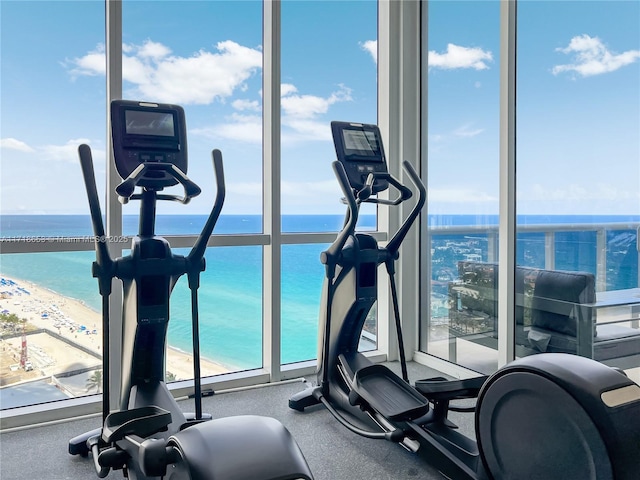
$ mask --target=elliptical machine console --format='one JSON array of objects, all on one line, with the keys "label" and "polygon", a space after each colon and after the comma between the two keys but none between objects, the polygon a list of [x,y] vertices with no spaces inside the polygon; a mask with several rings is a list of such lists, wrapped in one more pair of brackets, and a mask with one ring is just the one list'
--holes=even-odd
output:
[{"label": "elliptical machine console", "polygon": [[[475,480],[495,479],[634,480],[640,471],[640,426],[636,420],[640,418],[640,387],[620,372],[593,360],[573,355],[552,353],[533,355],[514,361],[490,376],[448,381],[443,378],[419,380],[413,386],[408,379],[394,273],[401,243],[420,213],[426,199],[426,190],[418,175],[407,161],[402,164],[418,195],[416,204],[386,246],[380,247],[373,236],[355,231],[360,205],[366,201],[395,206],[411,197],[413,192],[387,172],[379,131],[375,125],[333,122],[332,127],[338,160],[332,165],[348,206],[345,222],[335,241],[320,257],[325,269],[320,316],[318,361],[315,382],[289,399],[289,407],[299,411],[316,404],[323,404],[338,421],[350,430],[364,437],[389,440],[421,455],[448,478]],[[402,374],[397,375],[384,365],[373,363],[357,349],[367,314],[377,300],[378,282],[377,269],[384,263],[389,278]],[[462,435],[448,417],[449,411],[469,411],[468,407],[450,406],[452,400],[477,398],[475,409],[475,439]],[[396,200],[380,200],[370,195],[393,185],[401,194]]]},{"label": "elliptical machine console", "polygon": [[112,128],[114,156],[117,160],[116,165],[119,174],[123,179],[129,177],[134,170],[144,163],[168,163],[173,165],[185,174],[187,170],[187,156],[186,125],[184,111],[179,105],[161,105],[149,103],[118,100],[111,103]]},{"label": "elliptical machine console", "polygon": [[158,198],[164,200],[173,200],[187,203],[200,193],[200,188],[186,177],[188,161],[187,152],[186,124],[184,110],[176,105],[116,100],[111,105],[112,144],[116,168],[123,181],[116,189],[121,202],[126,203],[131,199],[138,199],[142,197],[132,197],[136,185],[146,190],[160,190],[180,183],[185,189],[185,197],[168,196],[164,195]]},{"label": "elliptical machine console", "polygon": [[[257,416],[242,416],[217,419],[202,413],[200,374],[198,291],[201,272],[205,270],[204,252],[224,205],[225,189],[222,155],[218,149],[212,152],[217,192],[213,208],[188,256],[174,254],[167,240],[155,234],[156,204],[159,200],[177,201],[186,204],[202,190],[187,177],[187,147],[185,115],[181,106],[118,100],[111,103],[112,140],[116,169],[124,181],[115,188],[120,201],[140,200],[139,231],[132,239],[131,254],[112,260],[108,249],[94,174],[91,150],[88,145],[80,145],[79,152],[95,236],[96,260],[93,264],[93,276],[97,278],[102,301],[103,365],[103,426],[69,440],[69,454],[86,456],[91,452],[98,477],[103,478],[112,470],[122,470],[125,477],[133,479],[218,480],[229,478],[267,480],[298,478],[312,480],[312,475],[299,448],[286,428],[275,419]],[[165,384],[165,361],[170,295],[179,278],[186,274],[191,292],[195,413],[184,413]],[[120,344],[119,375],[111,375],[109,299],[114,278],[121,279],[123,294],[121,330],[112,333]],[[164,188],[180,184],[184,190],[183,196],[161,193]],[[112,385],[117,387],[118,404],[113,410],[110,402]]]},{"label": "elliptical machine console", "polygon": [[[331,126],[337,157],[342,164],[350,184],[354,190],[360,191],[365,187],[368,176],[375,173],[382,174],[387,173],[387,167],[379,129],[376,125],[372,125],[333,121]],[[371,193],[375,194],[388,188],[388,182],[380,177],[374,179]]]}]

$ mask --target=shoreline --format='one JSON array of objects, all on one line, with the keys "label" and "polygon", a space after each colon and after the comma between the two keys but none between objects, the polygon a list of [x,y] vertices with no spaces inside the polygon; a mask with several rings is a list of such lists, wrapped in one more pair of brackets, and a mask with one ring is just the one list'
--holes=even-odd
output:
[{"label": "shoreline", "polygon": [[[26,323],[36,329],[50,330],[64,338],[64,342],[45,332],[34,335],[27,334],[27,342],[28,360],[32,362],[34,368],[33,372],[26,372],[22,369],[15,370],[15,362],[11,363],[11,359],[19,361],[21,349],[21,335],[19,331],[12,332],[18,336],[2,340],[2,359],[0,370],[3,379],[8,376],[13,378],[10,384],[39,377],[28,374],[39,372],[41,378],[63,373],[73,366],[83,365],[87,368],[97,364],[97,370],[102,367],[101,359],[102,333],[102,314],[90,308],[81,300],[67,297],[52,290],[32,282],[1,274],[0,287],[0,312],[17,315],[21,319],[27,319]],[[173,380],[185,380],[193,378],[193,355],[168,345],[166,353],[166,371],[174,376]],[[201,376],[210,376],[230,372],[230,369],[209,359],[201,357]],[[86,350],[93,352],[94,355],[87,355]]]}]

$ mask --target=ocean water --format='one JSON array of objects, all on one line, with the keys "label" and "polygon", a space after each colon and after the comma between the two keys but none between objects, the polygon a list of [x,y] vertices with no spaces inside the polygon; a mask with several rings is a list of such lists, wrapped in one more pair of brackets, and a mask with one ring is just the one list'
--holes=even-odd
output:
[{"label": "ocean water", "polygon": [[[209,248],[206,253],[207,270],[202,274],[199,292],[201,354],[232,369],[245,369],[262,367],[262,246]],[[282,334],[281,355],[284,363],[316,358],[318,320],[321,288],[325,271],[318,258],[327,245],[283,245],[282,250]],[[0,255],[0,273],[36,283],[66,296],[82,300],[95,311],[101,310],[97,282],[91,275],[91,264],[95,259],[95,252],[63,252],[55,253]],[[0,217],[0,237],[72,236],[91,235],[91,224],[88,216],[4,216]],[[637,233],[634,229],[607,232],[607,290],[637,286],[638,270],[636,247]],[[442,235],[432,240],[440,258],[433,265],[433,280],[454,279],[457,261],[465,258],[459,247],[466,246],[466,251],[478,252],[482,260],[487,260],[487,240],[481,235]],[[556,268],[596,272],[596,236],[594,232],[556,233]],[[190,294],[185,277],[181,278],[172,294],[168,342],[172,347],[191,352],[191,317]],[[344,221],[342,215],[284,215],[281,228],[286,232],[337,231]],[[197,233],[205,222],[206,215],[158,215],[155,233],[162,235]],[[540,225],[558,223],[578,224],[640,221],[640,217],[618,216],[526,216],[519,219],[519,223]],[[519,234],[518,241],[518,263],[522,265],[544,267],[544,234]],[[261,217],[254,215],[222,215],[213,234],[238,233],[256,233],[261,231]],[[498,220],[495,216],[452,215],[429,217],[431,226],[496,225]],[[137,216],[124,216],[123,231],[133,235],[137,229]],[[374,229],[375,215],[362,215],[360,225],[361,229]],[[187,248],[176,253],[188,254]]]},{"label": "ocean water", "polygon": [[[205,256],[207,268],[201,275],[201,287],[198,291],[201,347],[201,355],[233,369],[260,368],[262,364],[262,246],[241,246],[208,248]],[[313,244],[309,245],[283,245],[282,250],[282,348],[281,353],[283,364],[316,358],[319,303],[324,270],[319,260],[320,254],[328,245]],[[101,304],[97,282],[91,275],[91,265],[95,258],[95,252],[73,252],[0,255],[0,273],[38,284],[65,296],[80,300],[99,313]],[[89,216],[66,215],[62,216],[6,216],[0,216],[0,236],[5,237],[83,236],[92,234]],[[186,277],[182,276],[172,292],[168,342],[172,347],[188,352],[192,352],[191,303]],[[283,216],[282,227],[286,232],[338,231],[344,219],[341,215]],[[197,233],[205,223],[206,215],[158,215],[155,233],[162,235]],[[256,215],[240,216],[222,215],[213,234],[257,233],[261,231],[261,217]],[[138,216],[124,216],[123,229],[126,234],[136,234]],[[375,226],[375,216],[362,215],[360,223],[362,228],[372,230]],[[176,249],[176,253],[186,255],[190,249]],[[83,319],[73,319],[81,324]]]}]

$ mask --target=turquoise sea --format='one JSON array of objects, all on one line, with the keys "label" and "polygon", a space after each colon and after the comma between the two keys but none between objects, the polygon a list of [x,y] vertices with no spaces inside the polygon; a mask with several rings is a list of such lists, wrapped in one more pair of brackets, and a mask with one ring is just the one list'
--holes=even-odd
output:
[{"label": "turquoise sea", "polygon": [[[248,369],[262,367],[262,246],[242,246],[209,248],[206,253],[206,271],[202,273],[199,292],[201,355],[232,369]],[[318,313],[324,269],[319,260],[320,254],[328,245],[286,245],[282,247],[282,362],[288,363],[316,358]],[[98,312],[101,304],[97,282],[91,275],[91,264],[95,259],[95,252],[77,252],[0,255],[0,274],[38,284],[65,296],[81,300]],[[0,236],[7,237],[75,236],[92,235],[89,216],[66,215],[62,216],[20,216],[2,215],[0,219]],[[190,293],[184,276],[172,292],[168,342],[173,347],[187,352],[191,352],[191,316]],[[344,218],[340,215],[319,216],[283,216],[283,230],[289,232],[320,231],[338,231]],[[205,215],[166,215],[157,217],[156,234],[161,235],[197,233],[207,220]],[[230,234],[257,233],[261,231],[261,217],[256,215],[240,216],[221,216],[213,234]],[[124,216],[123,230],[127,234],[136,234],[138,216]],[[375,227],[375,216],[361,216],[361,227],[371,229]],[[186,256],[189,249],[175,251]],[[83,319],[73,319],[81,324]]]},{"label": "turquoise sea", "polygon": [[[262,362],[262,247],[258,246],[209,248],[206,254],[207,269],[203,274],[199,292],[201,352],[203,356],[233,369],[260,368]],[[319,257],[327,244],[309,245],[286,245],[282,247],[282,339],[281,352],[283,364],[316,358],[319,303],[324,273]],[[96,311],[100,309],[97,281],[91,277],[91,264],[95,258],[94,252],[76,252],[0,255],[0,274],[39,284],[65,296],[81,300]],[[92,234],[89,217],[80,215],[42,216],[1,215],[0,220],[0,237],[83,236]],[[636,229],[607,232],[607,289],[629,288],[637,285],[638,271]],[[556,265],[558,269],[596,271],[596,236],[594,232],[568,232],[556,235]],[[450,272],[455,272],[461,244],[480,250],[482,258],[486,260],[486,240],[480,235],[443,235],[432,240],[441,258],[433,263],[432,278],[442,280]],[[191,348],[190,298],[185,277],[178,282],[171,298],[171,316],[168,342],[173,347],[189,352]],[[284,215],[281,228],[285,232],[337,232],[342,224],[342,215]],[[202,215],[158,215],[156,226],[157,235],[172,235],[199,232],[207,217]],[[541,225],[556,223],[581,224],[587,223],[640,222],[639,216],[568,217],[564,216],[528,216],[519,220],[523,223]],[[535,233],[519,235],[518,264],[543,267],[544,263],[544,235]],[[261,233],[261,217],[256,215],[222,215],[213,234]],[[453,215],[428,218],[431,226],[497,224],[497,217],[480,217],[469,215]],[[136,234],[138,216],[124,216],[123,230],[127,235]],[[359,228],[375,229],[375,215],[362,215]],[[438,294],[438,282],[434,282],[434,294]],[[188,249],[177,253],[186,254]]]}]

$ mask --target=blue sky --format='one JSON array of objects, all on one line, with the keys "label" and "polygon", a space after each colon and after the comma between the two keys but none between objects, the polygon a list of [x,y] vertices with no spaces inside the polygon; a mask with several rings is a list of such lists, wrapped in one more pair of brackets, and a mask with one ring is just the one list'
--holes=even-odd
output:
[{"label": "blue sky", "polygon": [[[557,2],[521,1],[518,28],[518,213],[640,214],[640,2]],[[177,103],[185,107],[189,132],[189,175],[205,192],[189,206],[163,205],[161,212],[205,213],[213,199],[210,150],[217,147],[223,151],[228,188],[225,213],[259,213],[261,209],[261,2],[221,2],[125,1],[123,5],[124,98]],[[86,213],[86,201],[76,154],[78,143],[91,144],[99,173],[104,171],[105,134],[104,7],[101,1],[23,2],[2,0],[1,125],[1,213]],[[375,2],[285,1],[282,7],[282,207],[284,213],[341,213],[340,193],[330,167],[334,155],[329,126],[331,120],[376,122],[376,59],[377,11]],[[429,48],[429,188],[431,213],[497,213],[498,173],[499,1],[447,2],[439,1],[430,3]]]}]

